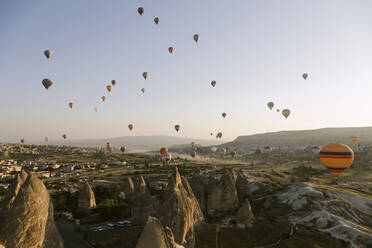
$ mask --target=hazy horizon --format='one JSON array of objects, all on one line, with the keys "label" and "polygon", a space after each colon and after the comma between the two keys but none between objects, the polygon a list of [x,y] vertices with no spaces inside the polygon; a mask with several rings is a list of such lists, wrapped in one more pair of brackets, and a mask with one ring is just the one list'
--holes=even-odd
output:
[{"label": "hazy horizon", "polygon": [[[111,137],[159,135],[207,140],[214,139],[217,132],[223,132],[222,140],[227,142],[243,135],[289,130],[304,130],[331,127],[360,127],[372,125],[369,105],[372,77],[369,72],[372,65],[372,0],[333,0],[233,1],[213,0],[176,2],[171,0],[131,2],[115,1],[106,2],[95,0],[74,2],[70,1],[22,1],[0,1],[0,95],[2,102],[0,109],[0,140],[11,142],[43,140],[45,136],[52,140],[62,140],[62,134],[67,134],[69,140],[102,139]],[[47,92],[40,82],[45,78],[53,79],[53,85]],[[289,107],[291,114],[287,120],[277,110]],[[105,88],[114,78],[118,83],[109,94]],[[48,61],[43,54],[44,49],[51,49],[54,55]],[[272,100],[276,105],[271,112],[265,104]],[[137,12],[137,7],[144,7],[145,13],[140,17]],[[194,33],[201,35],[198,44],[193,41]],[[76,106],[70,111],[67,104],[72,100]],[[176,124],[182,125],[179,134],[173,129]],[[152,21],[154,17],[160,17],[159,26]],[[141,77],[144,71],[149,73],[147,81]],[[127,127],[130,122],[135,125],[131,133]],[[169,46],[175,47],[172,56],[167,50]],[[216,88],[210,86],[211,80],[217,80]],[[307,80],[302,79],[303,72],[310,74]],[[108,96],[106,102],[99,100],[102,95]],[[146,94],[139,92],[142,87],[146,88]],[[222,112],[228,113],[224,120],[221,116]]]}]

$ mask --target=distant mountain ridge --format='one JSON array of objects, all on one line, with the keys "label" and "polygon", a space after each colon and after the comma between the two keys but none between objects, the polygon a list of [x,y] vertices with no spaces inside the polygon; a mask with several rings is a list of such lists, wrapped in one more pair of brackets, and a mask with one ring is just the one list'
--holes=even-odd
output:
[{"label": "distant mountain ridge", "polygon": [[[157,149],[163,146],[169,147],[174,146],[184,145],[188,145],[192,142],[203,146],[214,145],[222,144],[223,142],[219,140],[207,140],[177,137],[158,135],[151,136],[128,136],[111,138],[101,139],[91,139],[71,140],[67,139],[62,142],[63,145],[75,146],[84,147],[95,147],[100,146],[104,147],[106,144],[106,142],[110,142],[114,147],[119,148],[122,146],[126,146],[129,150],[146,151]],[[61,142],[62,141],[53,141],[53,140],[48,143],[54,145],[61,145]]]},{"label": "distant mountain ridge", "polygon": [[223,147],[227,147],[233,149],[246,150],[250,150],[265,147],[263,146],[280,147],[297,147],[297,148],[317,145],[321,146],[329,143],[340,142],[348,145],[352,145],[350,138],[351,135],[357,135],[359,138],[359,142],[365,145],[372,144],[372,127],[348,127],[344,128],[326,128],[310,130],[304,130],[284,131],[274,132],[244,136],[239,136],[233,141],[222,145]]}]

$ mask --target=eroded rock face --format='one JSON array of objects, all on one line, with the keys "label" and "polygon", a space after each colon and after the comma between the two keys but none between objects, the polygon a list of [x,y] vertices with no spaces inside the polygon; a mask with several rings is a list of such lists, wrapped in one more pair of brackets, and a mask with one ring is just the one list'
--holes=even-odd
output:
[{"label": "eroded rock face", "polygon": [[157,218],[153,217],[149,217],[146,226],[145,226],[137,243],[136,248],[181,248],[184,247],[179,245],[174,241],[174,237],[171,229],[167,227],[164,228],[161,223]]},{"label": "eroded rock face", "polygon": [[88,182],[85,182],[83,187],[81,191],[80,192],[78,203],[78,206],[83,209],[88,210],[89,210],[96,207],[96,203],[95,198],[93,191],[90,186]]},{"label": "eroded rock face", "polygon": [[207,185],[204,177],[201,170],[199,169],[198,169],[194,172],[193,176],[190,181],[190,185],[192,189],[194,194],[198,201],[202,211],[205,216],[207,213]]},{"label": "eroded rock face", "polygon": [[223,174],[219,181],[217,180],[214,175],[212,175],[208,186],[207,208],[208,214],[213,213],[217,211],[228,211],[237,209],[239,204],[238,196],[234,180],[232,175],[229,170],[225,169]]},{"label": "eroded rock face", "polygon": [[170,227],[173,232],[175,241],[187,248],[191,248],[194,247],[195,239],[194,226],[202,222],[204,217],[198,202],[186,178],[181,177],[178,171],[177,167],[175,167],[164,194],[160,209],[158,214],[158,218],[164,226]]},{"label": "eroded rock face", "polygon": [[10,191],[10,196],[6,198],[11,200],[3,210],[4,214],[1,223],[2,228],[0,232],[0,242],[7,248],[18,248],[22,247],[33,248],[60,248],[64,247],[63,242],[55,225],[53,217],[53,207],[47,189],[39,178],[35,175],[22,172],[18,177],[16,185],[18,185]]},{"label": "eroded rock face", "polygon": [[236,216],[237,220],[238,223],[241,224],[245,225],[245,227],[249,226],[252,221],[254,216],[253,214],[249,200],[246,198],[243,203],[238,212]]},{"label": "eroded rock face", "polygon": [[244,199],[248,197],[250,193],[249,187],[249,183],[248,179],[242,171],[239,171],[236,181],[236,186],[239,202],[242,203],[244,202]]},{"label": "eroded rock face", "polygon": [[152,198],[150,193],[147,187],[143,177],[141,177],[143,176],[139,177],[136,184],[132,209],[132,221],[133,225],[140,226],[145,225],[149,217],[153,215],[153,211]]}]

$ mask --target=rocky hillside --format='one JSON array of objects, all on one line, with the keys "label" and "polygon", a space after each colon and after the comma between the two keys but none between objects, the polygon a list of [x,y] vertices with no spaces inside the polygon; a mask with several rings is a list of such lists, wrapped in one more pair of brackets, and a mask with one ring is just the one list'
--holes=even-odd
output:
[{"label": "rocky hillside", "polygon": [[361,139],[358,141],[364,145],[368,144],[372,144],[372,127],[359,127],[357,128],[327,128],[312,130],[284,131],[243,136],[239,136],[233,141],[222,145],[223,147],[227,147],[231,149],[246,150],[252,150],[266,146],[287,148],[285,147],[304,147],[316,145],[322,146],[323,145],[334,142],[339,142],[351,145],[352,143],[350,139],[350,135],[356,135]]}]

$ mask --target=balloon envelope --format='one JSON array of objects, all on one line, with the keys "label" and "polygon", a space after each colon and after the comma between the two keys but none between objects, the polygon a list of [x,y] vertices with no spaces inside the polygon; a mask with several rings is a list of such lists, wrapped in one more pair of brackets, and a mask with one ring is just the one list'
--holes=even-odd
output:
[{"label": "balloon envelope", "polygon": [[116,80],[112,80],[111,82],[112,86],[115,86],[116,84]]},{"label": "balloon envelope", "polygon": [[52,56],[52,52],[50,50],[46,50],[45,49],[44,54],[48,59]]},{"label": "balloon envelope", "polygon": [[180,125],[175,125],[174,127],[177,132],[180,130]]},{"label": "balloon envelope", "polygon": [[212,147],[211,150],[213,152],[215,152],[219,149],[216,147]]},{"label": "balloon envelope", "polygon": [[147,72],[143,72],[142,76],[143,76],[145,80],[147,79],[148,75],[148,73]]},{"label": "balloon envelope", "polygon": [[211,84],[214,88],[216,85],[216,81],[214,79],[212,82],[211,80]]},{"label": "balloon envelope", "polygon": [[129,124],[128,126],[129,130],[131,130],[132,131],[134,127],[134,125],[133,124]]},{"label": "balloon envelope", "polygon": [[359,137],[355,135],[352,135],[350,138],[352,142],[357,142],[359,139]]},{"label": "balloon envelope", "polygon": [[52,86],[53,82],[49,79],[43,79],[42,82],[43,85],[47,90]]},{"label": "balloon envelope", "polygon": [[108,92],[111,92],[112,90],[112,86],[111,85],[107,85],[106,88]]},{"label": "balloon envelope", "polygon": [[155,24],[159,24],[160,19],[157,17],[155,18],[154,19]]},{"label": "balloon envelope", "polygon": [[227,114],[224,112],[223,114],[222,112],[222,117],[225,118]]},{"label": "balloon envelope", "polygon": [[282,114],[285,118],[289,118],[288,117],[290,114],[290,110],[289,109],[284,109],[282,112]]},{"label": "balloon envelope", "polygon": [[123,154],[125,152],[126,148],[127,147],[123,146],[119,149],[122,151]]},{"label": "balloon envelope", "polygon": [[164,147],[163,147],[161,148],[160,149],[160,154],[162,155],[168,153],[168,148]]},{"label": "balloon envelope", "polygon": [[144,12],[144,8],[143,7],[139,7],[138,9],[138,13],[142,16]]},{"label": "balloon envelope", "polygon": [[303,73],[302,77],[306,80],[308,78],[308,74],[307,73]]},{"label": "balloon envelope", "polygon": [[66,136],[68,135],[64,134],[62,135],[63,139],[66,139],[68,137]]},{"label": "balloon envelope", "polygon": [[336,179],[336,180],[343,174],[346,169],[350,167],[354,159],[354,154],[351,148],[348,146],[344,144],[338,143],[332,143],[334,144],[330,144],[323,146],[319,153],[320,157],[320,159],[323,164]]},{"label": "balloon envelope", "polygon": [[71,101],[68,105],[70,108],[71,110],[74,106],[74,103],[72,102]]},{"label": "balloon envelope", "polygon": [[194,41],[197,42],[198,42],[199,38],[199,35],[197,34],[196,33],[193,37]]},{"label": "balloon envelope", "polygon": [[170,54],[172,54],[174,49],[173,47],[169,47],[168,50]]},{"label": "balloon envelope", "polygon": [[271,111],[274,106],[274,103],[272,102],[270,102],[266,105],[268,106]]},{"label": "balloon envelope", "polygon": [[143,93],[145,93],[145,88],[142,88],[141,91]]},{"label": "balloon envelope", "polygon": [[104,101],[106,100],[106,96],[102,96],[101,98],[103,102]]}]

